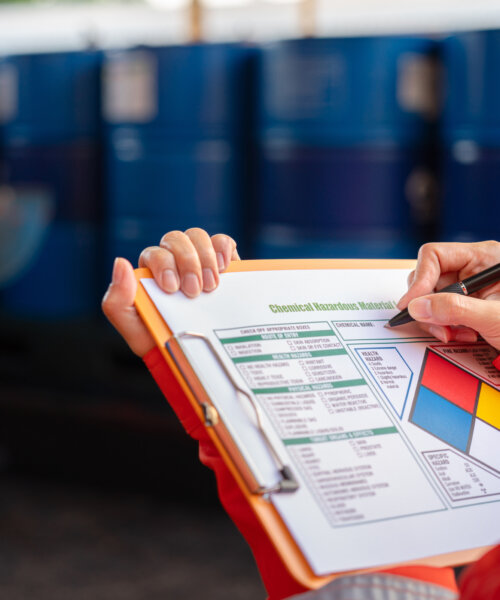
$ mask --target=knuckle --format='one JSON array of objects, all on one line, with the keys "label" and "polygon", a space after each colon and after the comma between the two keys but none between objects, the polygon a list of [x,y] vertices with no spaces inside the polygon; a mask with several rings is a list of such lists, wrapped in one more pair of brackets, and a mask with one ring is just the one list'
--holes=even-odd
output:
[{"label": "knuckle", "polygon": [[193,249],[194,250],[185,250],[181,252],[176,255],[178,265],[192,266],[198,264],[198,256],[197,252]]},{"label": "knuckle", "polygon": [[466,314],[466,298],[459,294],[450,294],[442,295],[436,294],[435,297],[438,300],[437,305],[437,310],[438,314],[441,318],[459,322],[462,317]]},{"label": "knuckle", "polygon": [[112,300],[111,295],[110,293],[112,284],[110,284],[110,286],[104,295],[101,301],[101,308],[106,317],[110,318],[112,315],[114,306]]},{"label": "knuckle", "polygon": [[204,237],[208,238],[209,237],[207,232],[203,229],[199,227],[193,227],[186,230],[185,233],[188,237]]},{"label": "knuckle", "polygon": [[434,253],[437,245],[435,242],[424,243],[419,249],[418,254],[419,259],[420,258],[424,258],[429,256]]},{"label": "knuckle", "polygon": [[232,250],[234,250],[235,249],[237,245],[235,240],[230,236],[226,234],[220,233],[212,236],[212,242],[220,244],[229,245]]},{"label": "knuckle", "polygon": [[171,242],[176,243],[174,242],[184,241],[186,237],[182,231],[178,230],[172,230],[163,235],[160,241],[160,245],[165,246],[169,245]]},{"label": "knuckle", "polygon": [[198,255],[200,260],[202,264],[212,263],[215,259],[215,252],[214,250],[211,246],[210,248],[204,249],[199,251]]},{"label": "knuckle", "polygon": [[486,250],[496,255],[500,253],[500,242],[499,242],[495,240],[489,240],[485,242],[484,243],[486,247]]},{"label": "knuckle", "polygon": [[140,255],[140,260],[142,260],[146,262],[149,262],[154,261],[157,256],[160,249],[159,247],[155,246],[151,246],[142,250],[141,254]]}]

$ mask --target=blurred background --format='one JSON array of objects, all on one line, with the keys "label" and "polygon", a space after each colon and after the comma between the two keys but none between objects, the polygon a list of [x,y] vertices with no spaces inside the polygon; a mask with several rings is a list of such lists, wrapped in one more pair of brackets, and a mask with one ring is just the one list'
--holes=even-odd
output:
[{"label": "blurred background", "polygon": [[187,599],[203,598],[246,600],[266,597],[249,551],[219,507],[211,474],[198,465],[196,445],[186,436],[140,360],[134,357],[100,314],[100,299],[106,289],[114,256],[125,256],[135,264],[142,248],[156,244],[166,231],[197,226],[234,236],[244,258],[336,257],[413,258],[422,242],[437,240],[469,241],[500,237],[500,5],[494,0],[465,1],[335,0],[156,0],[0,3],[0,596],[8,599]]}]

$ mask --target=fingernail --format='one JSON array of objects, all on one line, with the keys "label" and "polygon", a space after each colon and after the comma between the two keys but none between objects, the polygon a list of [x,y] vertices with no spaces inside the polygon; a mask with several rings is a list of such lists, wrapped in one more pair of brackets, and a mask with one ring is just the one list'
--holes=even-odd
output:
[{"label": "fingernail", "polygon": [[192,297],[197,296],[201,292],[200,283],[198,277],[193,273],[187,273],[183,278],[181,287],[184,293],[188,296]]},{"label": "fingernail", "polygon": [[120,258],[116,257],[114,261],[112,275],[112,283],[115,284],[120,284],[123,278],[124,272],[123,264]]},{"label": "fingernail", "polygon": [[462,342],[476,342],[477,340],[477,335],[475,332],[471,331],[458,331],[455,335],[455,340]]},{"label": "fingernail", "polygon": [[448,332],[445,327],[435,326],[429,326],[429,331],[432,335],[438,339],[443,342],[448,342]]},{"label": "fingernail", "polygon": [[409,303],[408,308],[410,314],[413,318],[417,320],[422,319],[427,319],[432,316],[431,305],[431,299],[425,298],[418,298],[413,300]]},{"label": "fingernail", "polygon": [[203,270],[203,287],[204,291],[208,292],[213,290],[216,286],[216,282],[215,277],[213,272],[211,268],[206,268],[204,269]]},{"label": "fingernail", "polygon": [[161,282],[163,290],[167,292],[172,293],[177,291],[179,287],[179,281],[178,277],[174,271],[170,269],[167,269],[162,272],[161,277]]},{"label": "fingernail", "polygon": [[219,252],[217,252],[216,255],[219,272],[224,270],[226,266],[225,263],[225,259],[223,253]]}]

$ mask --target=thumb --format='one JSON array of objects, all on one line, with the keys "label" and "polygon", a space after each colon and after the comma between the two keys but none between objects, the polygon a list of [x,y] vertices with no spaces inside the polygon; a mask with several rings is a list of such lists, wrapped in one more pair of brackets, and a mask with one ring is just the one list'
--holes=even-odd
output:
[{"label": "thumb", "polygon": [[439,293],[418,298],[411,301],[408,306],[408,310],[411,316],[419,322],[450,326],[459,325],[470,327],[481,334],[486,340],[496,347],[500,346],[500,302],[493,300],[486,300],[449,293]]},{"label": "thumb", "polygon": [[116,257],[113,269],[112,280],[104,296],[102,303],[103,312],[111,323],[123,337],[133,352],[139,356],[143,356],[154,346],[154,342],[146,327],[138,315],[134,305],[134,300],[137,288],[137,284],[134,274],[132,265],[125,259]]}]

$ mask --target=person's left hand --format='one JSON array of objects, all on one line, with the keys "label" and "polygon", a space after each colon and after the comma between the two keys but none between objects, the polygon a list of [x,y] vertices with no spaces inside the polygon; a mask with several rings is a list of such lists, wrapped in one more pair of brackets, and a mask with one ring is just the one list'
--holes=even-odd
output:
[{"label": "person's left hand", "polygon": [[[164,235],[159,246],[149,247],[142,251],[138,266],[150,268],[157,283],[165,292],[172,293],[181,290],[189,297],[194,298],[202,292],[212,292],[218,285],[220,272],[224,271],[232,260],[239,260],[235,241],[230,237],[220,233],[211,237],[202,229],[193,228],[183,233],[179,231],[172,231]],[[141,357],[154,347],[155,342],[136,311],[134,304],[137,286],[133,268],[129,261],[123,258],[115,258],[111,282],[103,298],[102,307],[104,314],[125,340],[133,352]]]}]

